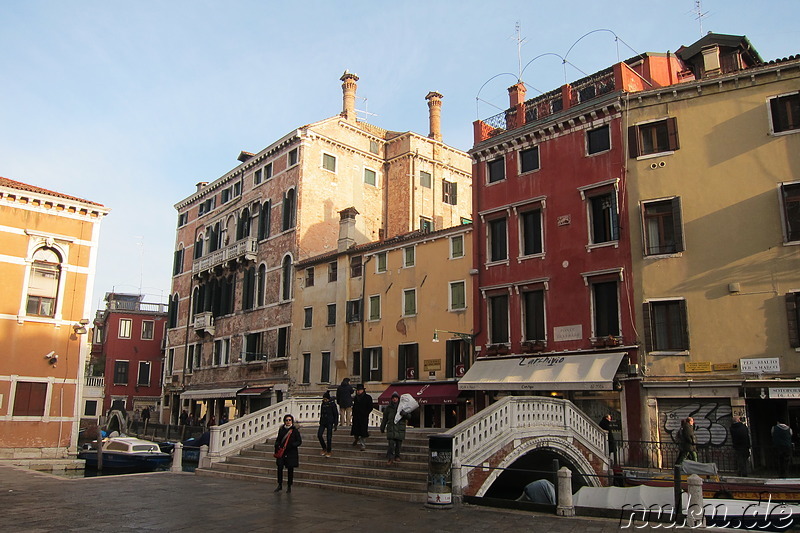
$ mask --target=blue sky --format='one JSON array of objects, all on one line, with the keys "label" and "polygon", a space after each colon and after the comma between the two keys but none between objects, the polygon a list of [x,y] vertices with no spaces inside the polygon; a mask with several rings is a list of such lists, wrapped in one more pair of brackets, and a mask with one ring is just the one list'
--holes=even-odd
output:
[{"label": "blue sky", "polygon": [[[360,75],[357,108],[377,114],[368,121],[387,129],[428,134],[426,95],[432,89],[444,94],[442,126],[444,141],[466,151],[472,144],[472,121],[494,115],[507,104],[507,87],[514,83],[518,65],[515,25],[521,26],[523,66],[540,54],[570,55],[566,66],[554,55],[537,58],[523,74],[531,96],[584,76],[641,52],[667,52],[692,43],[702,35],[693,0],[600,2],[577,0],[567,3],[535,0],[371,1],[141,1],[133,4],[116,1],[0,0],[0,176],[100,202],[113,210],[103,222],[94,303],[98,307],[106,291],[143,292],[153,301],[169,294],[176,221],[175,203],[191,194],[197,181],[212,181],[237,165],[240,150],[257,152],[296,127],[332,116],[341,111],[340,77],[345,68]],[[800,53],[796,0],[703,0],[702,31],[746,35],[765,61]]]}]

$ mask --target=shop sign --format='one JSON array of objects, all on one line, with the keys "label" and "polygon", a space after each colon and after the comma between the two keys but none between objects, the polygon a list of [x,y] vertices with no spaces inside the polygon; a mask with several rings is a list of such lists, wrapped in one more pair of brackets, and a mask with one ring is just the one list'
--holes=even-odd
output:
[{"label": "shop sign", "polygon": [[769,399],[796,399],[800,398],[800,388],[769,388]]},{"label": "shop sign", "polygon": [[780,362],[779,358],[755,358],[753,359],[740,359],[740,373],[754,373],[758,374],[769,373],[780,373]]},{"label": "shop sign", "polygon": [[441,359],[434,359],[432,360],[423,360],[423,368],[425,372],[437,371],[441,371]]},{"label": "shop sign", "polygon": [[686,362],[684,368],[685,372],[711,372],[712,366],[710,361],[704,361],[702,362]]},{"label": "shop sign", "polygon": [[579,325],[573,325],[557,327],[553,329],[555,341],[561,341],[580,340],[583,338],[582,329],[582,325],[578,324]]}]

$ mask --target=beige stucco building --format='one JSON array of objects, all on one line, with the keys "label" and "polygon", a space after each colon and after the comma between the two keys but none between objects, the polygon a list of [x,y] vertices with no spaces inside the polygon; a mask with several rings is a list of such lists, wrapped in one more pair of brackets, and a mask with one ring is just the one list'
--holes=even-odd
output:
[{"label": "beige stucco building", "polygon": [[764,464],[770,443],[769,430],[779,417],[790,420],[796,434],[800,428],[800,370],[797,305],[800,288],[800,210],[800,93],[800,61],[797,57],[764,64],[745,38],[712,34],[676,52],[698,80],[625,97],[628,132],[628,220],[633,246],[633,275],[627,278],[632,283],[641,352],[639,372],[645,404],[641,417],[646,441],[674,442],[681,418],[694,415],[699,444],[710,449],[728,444],[731,415],[749,416],[757,464]]},{"label": "beige stucco building", "polygon": [[341,114],[294,130],[257,153],[241,152],[238,166],[212,183],[199,183],[195,193],[176,204],[179,220],[177,233],[165,383],[164,416],[174,422],[182,409],[201,417],[209,406],[216,418],[254,411],[284,397],[288,390],[290,362],[297,356],[295,295],[297,282],[295,265],[304,259],[339,250],[339,212],[350,207],[359,213],[351,228],[352,243],[378,241],[421,228],[430,231],[459,224],[471,214],[471,181],[469,156],[442,143],[439,120],[442,95],[432,92],[427,95],[430,135],[388,131],[356,119],[355,104],[357,75],[347,72],[342,76],[343,108]]}]

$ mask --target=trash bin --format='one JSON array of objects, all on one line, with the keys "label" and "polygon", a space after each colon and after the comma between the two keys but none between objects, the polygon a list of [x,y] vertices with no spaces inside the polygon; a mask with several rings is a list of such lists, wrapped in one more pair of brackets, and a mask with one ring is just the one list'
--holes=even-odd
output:
[{"label": "trash bin", "polygon": [[452,455],[453,437],[449,435],[438,434],[429,436],[429,462],[428,479],[427,506],[437,508],[447,508],[452,506]]}]

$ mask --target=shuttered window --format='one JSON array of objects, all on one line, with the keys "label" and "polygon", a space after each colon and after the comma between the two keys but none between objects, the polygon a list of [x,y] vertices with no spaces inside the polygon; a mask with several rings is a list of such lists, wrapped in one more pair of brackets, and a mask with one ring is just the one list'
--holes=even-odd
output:
[{"label": "shuttered window", "polygon": [[650,352],[655,351],[670,351],[681,352],[689,350],[689,337],[688,333],[686,303],[684,299],[676,300],[650,301],[643,304],[644,331],[646,350]]},{"label": "shuttered window", "polygon": [[684,250],[680,201],[680,197],[667,200],[643,203],[644,245],[646,255],[670,254],[680,252]]},{"label": "shuttered window", "polygon": [[628,131],[629,139],[629,147],[630,157],[634,158],[651,154],[674,151],[679,149],[677,122],[676,118],[669,118],[663,120],[630,126]]}]

